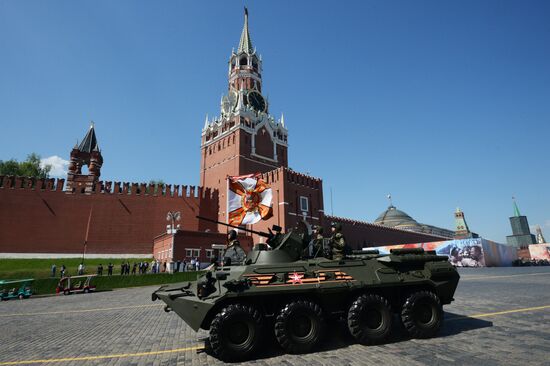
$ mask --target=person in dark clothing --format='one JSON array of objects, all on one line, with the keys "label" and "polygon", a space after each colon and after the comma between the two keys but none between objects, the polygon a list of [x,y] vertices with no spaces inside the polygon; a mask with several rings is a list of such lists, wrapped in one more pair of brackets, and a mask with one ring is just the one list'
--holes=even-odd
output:
[{"label": "person in dark clothing", "polygon": [[132,269],[132,274],[134,275],[136,274],[137,266],[137,265],[134,261]]},{"label": "person in dark clothing", "polygon": [[108,276],[112,276],[113,272],[113,265],[114,264],[110,263],[108,265]]},{"label": "person in dark clothing", "polygon": [[103,268],[102,264],[99,264],[98,268],[97,266],[97,274],[98,276],[102,276],[103,272]]}]

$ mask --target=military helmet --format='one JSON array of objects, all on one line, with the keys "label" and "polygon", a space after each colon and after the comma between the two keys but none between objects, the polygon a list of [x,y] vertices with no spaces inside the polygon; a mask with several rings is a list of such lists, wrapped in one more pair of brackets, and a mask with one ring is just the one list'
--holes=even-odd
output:
[{"label": "military helmet", "polygon": [[336,228],[334,229],[339,232],[340,231],[342,230],[342,224],[338,222],[333,222],[331,225],[332,228]]},{"label": "military helmet", "polygon": [[228,240],[231,241],[237,239],[237,231],[233,229],[228,232]]},{"label": "military helmet", "polygon": [[323,232],[323,227],[319,225],[315,225],[311,228],[315,231],[320,234],[324,233]]}]

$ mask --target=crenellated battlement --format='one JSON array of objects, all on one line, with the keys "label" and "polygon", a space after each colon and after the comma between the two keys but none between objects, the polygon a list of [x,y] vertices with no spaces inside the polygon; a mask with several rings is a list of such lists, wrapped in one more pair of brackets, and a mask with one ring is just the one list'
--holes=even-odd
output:
[{"label": "crenellated battlement", "polygon": [[65,183],[65,179],[57,178],[39,179],[30,177],[12,176],[6,176],[0,175],[0,189],[48,191],[58,192],[68,194],[80,194],[84,195],[103,194],[143,196],[155,196],[169,198],[176,198],[217,199],[218,195],[217,191],[207,187],[184,185],[174,185],[170,184],[162,185],[126,182],[100,181],[95,184],[92,192],[86,192],[73,189],[69,191]]},{"label": "crenellated battlement", "polygon": [[300,173],[285,167],[281,167],[262,174],[262,178],[269,184],[274,183],[281,181],[303,186],[314,189],[321,189],[322,185],[322,179],[310,176],[306,174]]}]

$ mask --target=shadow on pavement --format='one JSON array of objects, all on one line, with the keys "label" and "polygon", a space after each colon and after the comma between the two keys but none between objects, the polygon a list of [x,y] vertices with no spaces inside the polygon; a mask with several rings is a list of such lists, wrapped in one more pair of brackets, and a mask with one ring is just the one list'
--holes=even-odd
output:
[{"label": "shadow on pavement", "polygon": [[458,314],[446,312],[445,315],[444,324],[441,330],[440,329],[439,337],[442,337],[454,335],[467,331],[489,327],[493,326],[492,322],[476,318],[465,316]]},{"label": "shadow on pavement", "polygon": [[[493,326],[492,322],[453,313],[445,312],[444,323],[439,333],[436,338],[448,337],[469,331]],[[328,323],[326,331],[327,336],[320,348],[314,352],[321,352],[335,350],[348,347],[357,343],[349,332],[345,321],[332,321]],[[265,340],[262,352],[254,360],[268,359],[286,354],[277,343],[274,335],[269,335]],[[411,339],[408,335],[404,327],[401,323],[398,317],[395,317],[391,336],[385,344],[397,343],[410,340]],[[212,354],[207,339],[205,339],[205,347],[204,351],[212,357]]]}]

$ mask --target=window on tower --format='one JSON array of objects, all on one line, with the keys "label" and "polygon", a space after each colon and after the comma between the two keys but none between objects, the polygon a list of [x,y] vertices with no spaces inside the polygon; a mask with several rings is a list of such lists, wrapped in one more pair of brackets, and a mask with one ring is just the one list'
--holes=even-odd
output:
[{"label": "window on tower", "polygon": [[239,62],[241,66],[243,66],[247,65],[247,59],[246,57],[242,57]]}]

